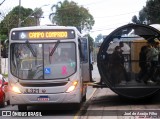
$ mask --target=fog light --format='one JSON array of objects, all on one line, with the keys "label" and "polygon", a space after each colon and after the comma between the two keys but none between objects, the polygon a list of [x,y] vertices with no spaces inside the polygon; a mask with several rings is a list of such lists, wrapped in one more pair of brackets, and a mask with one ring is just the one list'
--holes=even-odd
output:
[{"label": "fog light", "polygon": [[76,87],[78,83],[78,81],[74,81],[70,87],[68,88],[66,92],[68,93],[73,91]]},{"label": "fog light", "polygon": [[20,94],[21,92],[18,87],[13,86],[12,89],[13,92]]}]

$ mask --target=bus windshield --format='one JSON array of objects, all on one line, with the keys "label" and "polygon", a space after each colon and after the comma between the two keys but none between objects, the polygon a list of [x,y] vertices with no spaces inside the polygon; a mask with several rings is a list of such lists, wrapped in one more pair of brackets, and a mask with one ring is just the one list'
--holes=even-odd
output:
[{"label": "bus windshield", "polygon": [[[47,80],[55,79],[59,79],[66,78],[70,76],[75,73],[76,69],[76,47],[75,43],[71,42],[59,42],[57,46],[55,48],[56,43],[40,43],[42,44],[36,43],[30,43],[30,45],[35,53],[36,55],[36,57],[35,57],[29,48],[26,43],[15,43],[11,44],[11,49],[10,47],[11,53],[11,71],[12,75],[13,75],[20,79],[49,79]],[[53,53],[53,51],[54,47],[55,49]]]}]

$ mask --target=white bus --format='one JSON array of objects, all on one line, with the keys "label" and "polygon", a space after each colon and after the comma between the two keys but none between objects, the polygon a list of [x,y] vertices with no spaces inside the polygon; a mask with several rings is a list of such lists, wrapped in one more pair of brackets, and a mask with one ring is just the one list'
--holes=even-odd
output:
[{"label": "white bus", "polygon": [[10,101],[12,105],[18,105],[18,110],[27,110],[27,106],[37,104],[65,103],[74,104],[74,106],[80,107],[81,102],[86,100],[86,85],[83,83],[90,81],[90,59],[88,43],[88,39],[81,36],[80,32],[74,27],[56,26],[34,26],[30,27],[26,27],[16,28],[12,29],[10,33],[9,44],[9,77],[8,75],[10,90]]}]

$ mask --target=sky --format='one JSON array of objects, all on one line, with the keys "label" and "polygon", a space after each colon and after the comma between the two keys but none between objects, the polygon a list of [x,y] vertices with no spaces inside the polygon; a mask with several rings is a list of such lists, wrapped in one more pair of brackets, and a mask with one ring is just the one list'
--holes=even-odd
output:
[{"label": "sky", "polygon": [[[139,11],[146,5],[146,1],[148,0],[72,0],[73,1],[89,10],[90,14],[94,17],[95,23],[91,31],[89,32],[90,34],[93,38],[98,37],[96,36],[100,34],[104,35],[107,35],[117,28],[121,26],[126,24],[131,23],[131,20],[134,15],[138,15]],[[50,24],[51,24],[50,20],[49,19],[49,15],[52,11],[51,10],[51,6],[62,0],[21,0],[21,6],[26,7],[24,8],[29,8],[33,9],[37,7],[38,8],[42,8],[43,12],[44,12],[43,17],[45,18],[41,18],[40,21],[41,21],[41,25]],[[7,11],[11,10],[14,7],[18,5],[19,5],[19,0],[5,0],[5,2],[0,6],[0,10]],[[2,1],[4,0],[0,0],[0,4]]]}]

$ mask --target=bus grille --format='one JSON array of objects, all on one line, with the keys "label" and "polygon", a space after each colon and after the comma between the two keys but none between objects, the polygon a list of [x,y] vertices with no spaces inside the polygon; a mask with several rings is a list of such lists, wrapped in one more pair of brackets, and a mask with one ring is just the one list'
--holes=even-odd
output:
[{"label": "bus grille", "polygon": [[59,83],[53,83],[39,84],[30,84],[26,83],[28,84],[24,83],[26,84],[22,83],[24,84],[21,83],[22,86],[27,87],[50,87],[54,86],[52,87],[59,86],[63,86],[67,84],[69,82],[63,82]]}]

